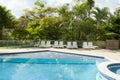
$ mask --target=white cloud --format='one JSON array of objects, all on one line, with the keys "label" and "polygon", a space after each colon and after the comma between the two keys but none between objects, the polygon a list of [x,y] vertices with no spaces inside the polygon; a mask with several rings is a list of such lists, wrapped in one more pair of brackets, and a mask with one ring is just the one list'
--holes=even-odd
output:
[{"label": "white cloud", "polygon": [[105,2],[109,2],[109,0],[105,0]]},{"label": "white cloud", "polygon": [[120,0],[118,0],[118,1],[120,5]]},{"label": "white cloud", "polygon": [[72,0],[46,0],[47,4],[52,6],[56,6],[54,7],[62,5],[66,3],[72,3],[74,1]]},{"label": "white cloud", "polygon": [[[31,8],[32,5],[29,3],[29,0],[0,0],[0,4],[7,7],[7,9],[10,9],[13,15],[16,15],[14,16],[19,17],[21,14],[22,16],[22,13],[23,9],[27,8]],[[33,4],[34,4],[34,3],[33,2]]]},{"label": "white cloud", "polygon": [[[34,2],[37,0],[0,0],[0,5],[6,6],[8,10],[9,8],[14,16],[15,15],[16,17],[20,17],[18,16],[22,15],[23,11],[23,9],[28,8],[32,8],[34,4]],[[65,3],[70,3],[73,1],[71,0],[46,0],[47,4],[51,6],[57,6],[61,5]]]},{"label": "white cloud", "polygon": [[66,3],[70,3],[74,0],[57,0],[58,3],[62,4]]},{"label": "white cloud", "polygon": [[[34,4],[34,2],[37,0],[0,0],[0,5],[3,5],[7,7],[7,9],[9,9],[13,12],[11,13],[17,17],[21,16],[23,12],[23,9],[28,8],[32,8]],[[96,4],[96,6],[103,7],[108,6],[111,10],[112,11],[115,9],[119,2],[120,5],[120,0],[95,0]],[[64,4],[65,3],[69,3],[73,4],[73,0],[46,0],[47,4],[51,6],[59,6]]]}]

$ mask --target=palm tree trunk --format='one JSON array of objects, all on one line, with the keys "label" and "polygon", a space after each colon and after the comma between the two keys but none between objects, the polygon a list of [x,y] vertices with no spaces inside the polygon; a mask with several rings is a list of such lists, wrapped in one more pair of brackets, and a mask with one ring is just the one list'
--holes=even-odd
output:
[{"label": "palm tree trunk", "polygon": [[0,28],[0,40],[2,40],[2,38],[3,28]]},{"label": "palm tree trunk", "polygon": [[101,22],[97,21],[97,30],[100,26],[100,23]]}]

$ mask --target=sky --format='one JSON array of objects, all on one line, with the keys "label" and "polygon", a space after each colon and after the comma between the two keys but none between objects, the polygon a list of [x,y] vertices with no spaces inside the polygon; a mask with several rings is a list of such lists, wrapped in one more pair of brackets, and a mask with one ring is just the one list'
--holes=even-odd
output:
[{"label": "sky", "polygon": [[[22,11],[26,8],[32,9],[34,5],[34,2],[38,0],[0,0],[0,5],[6,6],[7,8],[7,9],[11,10],[12,14],[16,16],[17,18],[20,17],[24,12]],[[111,12],[114,12],[115,11],[115,7],[116,9],[119,5],[120,7],[120,0],[95,0],[95,5],[101,8],[104,7],[109,7]],[[65,3],[72,3],[73,0],[46,0],[47,4],[51,6],[56,6],[61,5]]]}]

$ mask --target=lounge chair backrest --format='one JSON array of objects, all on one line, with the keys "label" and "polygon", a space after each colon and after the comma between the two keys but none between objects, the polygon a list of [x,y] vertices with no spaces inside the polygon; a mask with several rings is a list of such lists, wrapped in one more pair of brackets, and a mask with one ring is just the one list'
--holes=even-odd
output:
[{"label": "lounge chair backrest", "polygon": [[54,41],[54,43],[53,47],[59,47],[58,42],[59,41]]},{"label": "lounge chair backrest", "polygon": [[75,41],[73,41],[73,48],[78,48],[77,42]]},{"label": "lounge chair backrest", "polygon": [[46,47],[51,47],[51,43],[52,42],[48,41],[47,40]]},{"label": "lounge chair backrest", "polygon": [[93,49],[98,48],[98,46],[94,46],[93,43],[94,42],[88,42],[88,47]]},{"label": "lounge chair backrest", "polygon": [[83,42],[83,46],[81,47],[85,48],[88,48],[88,46],[87,42]]},{"label": "lounge chair backrest", "polygon": [[83,42],[83,46],[87,46],[87,42]]},{"label": "lounge chair backrest", "polygon": [[37,42],[35,42],[34,47],[39,47],[39,43]]},{"label": "lounge chair backrest", "polygon": [[45,47],[45,41],[41,41],[40,47]]},{"label": "lounge chair backrest", "polygon": [[60,41],[59,43],[59,47],[62,48],[64,47],[63,42],[64,41]]},{"label": "lounge chair backrest", "polygon": [[67,44],[67,48],[72,48],[72,45],[70,41],[68,41]]},{"label": "lounge chair backrest", "polygon": [[93,43],[92,42],[88,42],[88,46],[91,47],[93,47]]}]

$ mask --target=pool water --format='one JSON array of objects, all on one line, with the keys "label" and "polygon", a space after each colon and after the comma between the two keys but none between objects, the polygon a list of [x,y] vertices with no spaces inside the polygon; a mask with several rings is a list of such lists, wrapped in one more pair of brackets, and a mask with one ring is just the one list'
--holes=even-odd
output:
[{"label": "pool water", "polygon": [[10,59],[1,58],[0,61],[0,80],[96,80],[96,75],[98,71],[97,72],[96,61],[92,60],[88,60],[74,59],[39,59],[41,58],[37,59],[33,59],[31,60],[27,58],[28,59],[24,58],[8,58]]},{"label": "pool water", "polygon": [[120,75],[120,64],[112,64],[108,66],[108,69],[114,73]]},{"label": "pool water", "polygon": [[22,53],[4,54],[0,54],[0,80],[96,80],[96,76],[98,72],[97,68],[97,64],[101,62],[105,61],[107,60],[102,57],[92,56],[85,55],[81,55],[69,53],[60,52],[52,51],[37,51],[33,52]]}]

